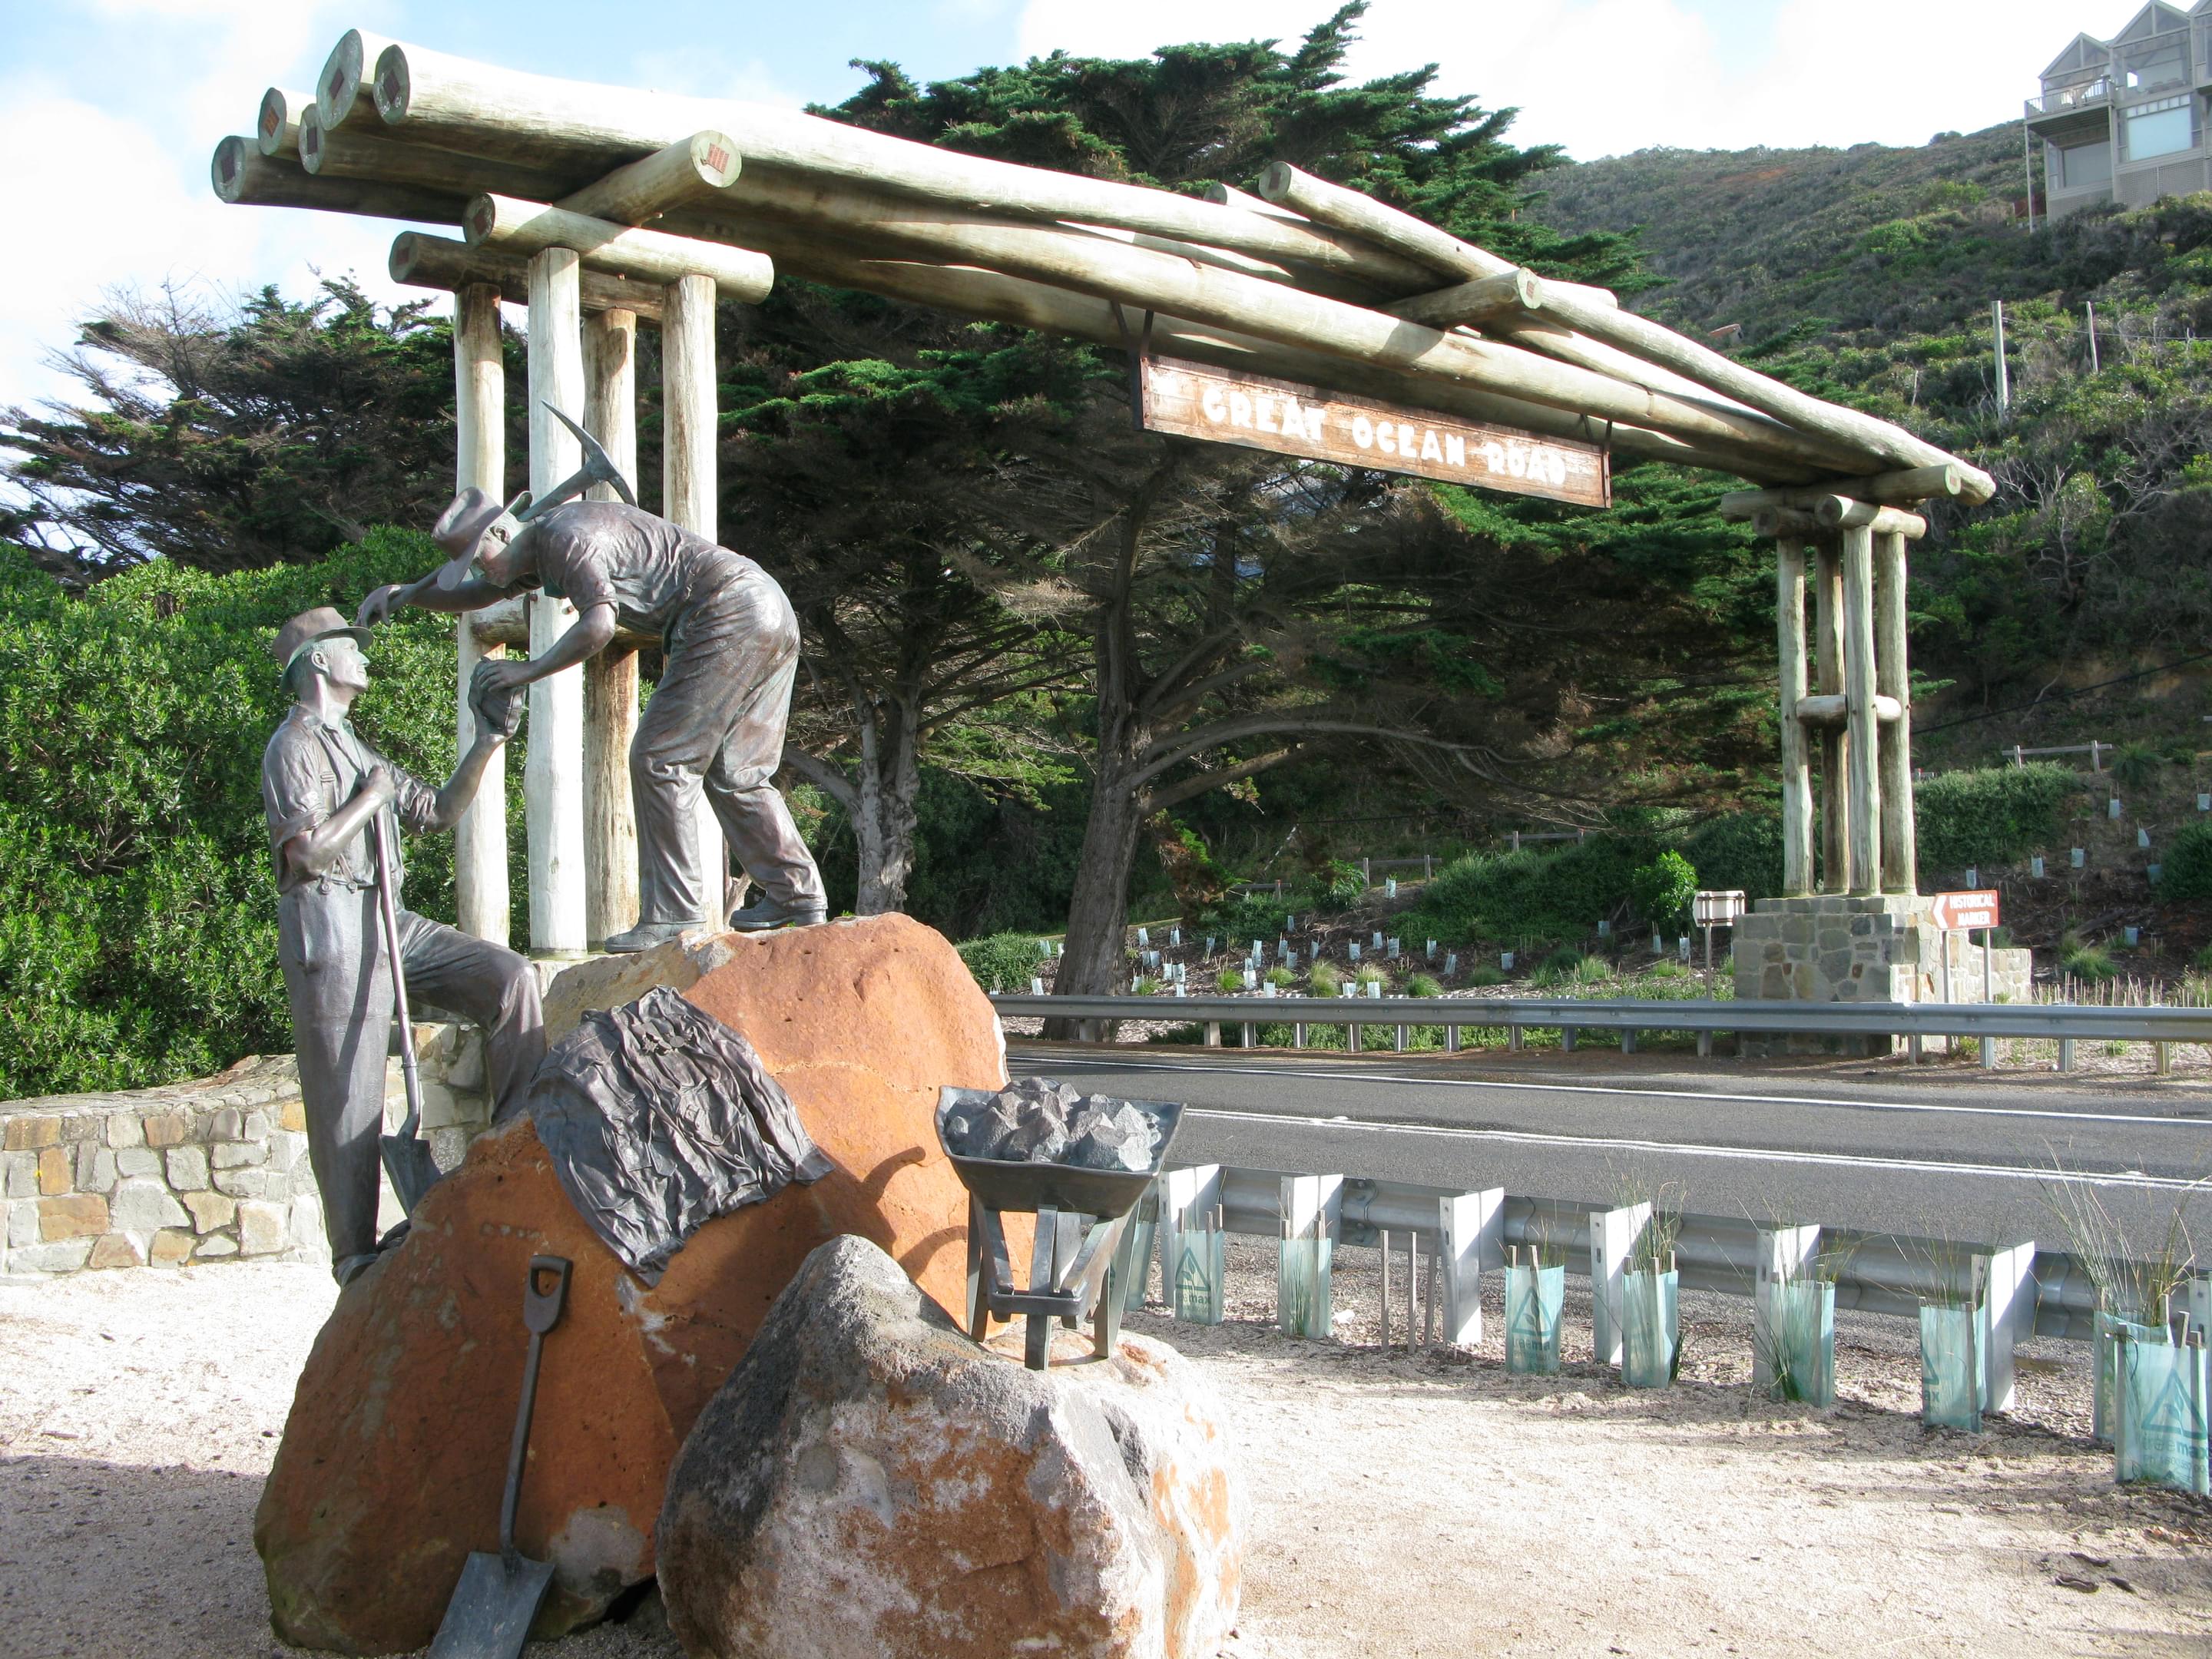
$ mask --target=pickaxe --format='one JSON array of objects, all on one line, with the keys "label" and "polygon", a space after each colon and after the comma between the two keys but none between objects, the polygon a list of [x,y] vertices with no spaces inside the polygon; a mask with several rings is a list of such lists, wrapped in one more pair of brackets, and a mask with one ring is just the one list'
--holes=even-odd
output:
[{"label": "pickaxe", "polygon": [[575,435],[583,450],[584,465],[544,498],[521,504],[513,514],[518,522],[526,522],[544,513],[585,495],[592,488],[601,483],[611,485],[623,501],[633,507],[638,505],[634,491],[617,465],[597,441],[549,400],[544,406]]}]

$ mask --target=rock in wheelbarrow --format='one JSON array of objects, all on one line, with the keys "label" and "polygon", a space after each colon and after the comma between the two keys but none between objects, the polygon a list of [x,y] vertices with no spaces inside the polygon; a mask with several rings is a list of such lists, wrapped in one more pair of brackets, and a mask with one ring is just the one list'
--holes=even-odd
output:
[{"label": "rock in wheelbarrow", "polygon": [[675,1462],[658,1526],[659,1578],[672,1628],[689,1654],[805,1659],[952,1659],[1048,1652],[1060,1659],[1213,1656],[1237,1620],[1246,1508],[1214,1397],[1194,1366],[1162,1344],[1128,1337],[1112,1358],[1033,1373],[1012,1357],[979,1347],[875,1245],[849,1235],[817,1248],[777,1301],[753,1348],[698,1419]]}]

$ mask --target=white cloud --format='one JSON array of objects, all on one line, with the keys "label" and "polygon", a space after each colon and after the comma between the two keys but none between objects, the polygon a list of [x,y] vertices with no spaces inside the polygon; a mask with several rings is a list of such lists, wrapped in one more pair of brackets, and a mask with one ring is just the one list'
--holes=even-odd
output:
[{"label": "white cloud", "polygon": [[[1939,129],[1976,130],[2017,114],[2038,71],[2082,28],[2110,36],[2140,8],[2130,0],[1860,0],[1846,7],[1831,0],[1747,0],[1737,9],[1765,19],[1766,48],[1746,61],[1717,38],[1711,0],[1524,0],[1518,6],[1438,6],[1431,0],[1375,0],[1349,64],[1354,75],[1380,74],[1436,61],[1442,91],[1474,94],[1485,107],[1519,106],[1521,143],[1561,143],[1579,160],[1654,146],[1705,148],[1923,142]],[[1139,56],[1170,41],[1295,39],[1328,13],[1328,0],[1292,11],[1249,0],[1136,0],[1109,9],[1090,0],[1028,0],[1018,29],[1020,52]],[[1723,24],[1737,35],[1754,26],[1747,15]]]},{"label": "white cloud", "polygon": [[[25,222],[51,227],[38,258],[0,264],[0,405],[27,405],[73,394],[74,384],[46,366],[48,356],[71,347],[79,324],[111,289],[177,288],[202,301],[222,301],[272,282],[294,298],[312,295],[318,275],[354,272],[380,301],[422,296],[392,285],[384,274],[392,227],[374,221],[322,213],[225,206],[212,194],[208,159],[223,134],[248,132],[263,89],[272,82],[307,84],[342,29],[333,0],[89,0],[96,53],[54,57],[0,83],[0,172]],[[69,166],[53,165],[61,144],[68,145]]]}]

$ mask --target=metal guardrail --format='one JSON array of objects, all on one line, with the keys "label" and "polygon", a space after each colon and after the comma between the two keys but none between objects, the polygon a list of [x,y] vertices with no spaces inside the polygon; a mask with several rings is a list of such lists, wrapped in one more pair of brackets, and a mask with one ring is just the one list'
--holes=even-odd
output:
[{"label": "metal guardrail", "polygon": [[1449,1049],[1455,1033],[1466,1029],[1575,1031],[1793,1034],[2212,1043],[2212,1009],[2026,1004],[1814,1003],[1776,1000],[1577,1000],[1571,999],[1264,996],[1256,994],[1154,997],[1000,994],[990,999],[1001,1017],[1067,1018],[1094,1024],[1126,1020],[1194,1022],[1210,1024],[1270,1024],[1444,1028]]},{"label": "metal guardrail", "polygon": [[[2010,1247],[1879,1234],[1823,1225],[1821,1249],[1841,1265],[1834,1269],[1837,1310],[1916,1319],[1923,1300],[1956,1300],[1971,1293],[1983,1263]],[[1458,1194],[1458,1188],[1345,1176],[1337,1242],[1345,1245],[1375,1248],[1387,1231],[1395,1240],[1412,1236],[1431,1255],[1447,1248],[1439,1220],[1440,1203]],[[1750,1297],[1755,1293],[1761,1227],[1747,1218],[1685,1214],[1674,1249],[1683,1287]],[[2033,1334],[2075,1340],[2091,1340],[2099,1297],[2089,1275],[2075,1256],[2061,1251],[2037,1250],[2028,1271],[2033,1297]],[[1591,1215],[1609,1206],[1510,1196],[1504,1199],[1502,1247],[1541,1245],[1562,1253],[1571,1274],[1589,1276]],[[1289,1171],[1224,1166],[1222,1175],[1222,1226],[1232,1234],[1279,1238],[1281,1182]],[[2025,1317],[2014,1328],[2017,1337],[2031,1334]]]}]

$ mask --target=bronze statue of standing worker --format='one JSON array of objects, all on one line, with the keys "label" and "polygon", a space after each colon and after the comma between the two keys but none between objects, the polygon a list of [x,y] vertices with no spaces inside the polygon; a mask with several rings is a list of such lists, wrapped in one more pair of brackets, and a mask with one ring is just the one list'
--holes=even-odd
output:
[{"label": "bronze statue of standing worker", "polygon": [[375,1261],[386,1065],[395,1001],[394,957],[410,995],[471,1019],[483,1030],[487,1087],[495,1124],[518,1110],[545,1049],[539,988],[526,960],[513,951],[405,910],[392,893],[396,939],[386,936],[380,887],[387,866],[395,890],[404,876],[397,852],[399,828],[416,834],[453,827],[472,799],[491,757],[513,732],[520,711],[512,700],[481,700],[479,736],[443,787],[435,790],[384,758],[356,734],[349,715],[368,683],[367,634],[327,605],[293,617],[271,644],[293,704],[264,750],[261,784],[278,894],[279,956],[292,1015],[312,1168],[319,1190],[334,1273],[343,1285]]},{"label": "bronze statue of standing worker", "polygon": [[[507,692],[580,664],[610,644],[619,624],[663,637],[665,665],[640,720],[629,756],[639,854],[640,922],[605,941],[608,951],[644,951],[702,926],[755,931],[821,922],[827,917],[824,884],[773,779],[781,763],[800,645],[797,618],[781,587],[756,562],[626,501],[574,501],[536,509],[522,525],[497,502],[473,488],[455,499],[431,533],[450,562],[414,583],[377,589],[363,604],[356,621],[371,625],[408,604],[443,612],[467,612],[530,591],[573,603],[578,618],[547,651],[525,660],[485,662],[477,671],[480,692]],[[761,895],[733,916],[724,912],[723,872],[702,872],[691,827],[693,806],[702,786],[727,845]]]}]

